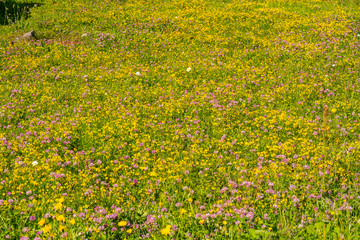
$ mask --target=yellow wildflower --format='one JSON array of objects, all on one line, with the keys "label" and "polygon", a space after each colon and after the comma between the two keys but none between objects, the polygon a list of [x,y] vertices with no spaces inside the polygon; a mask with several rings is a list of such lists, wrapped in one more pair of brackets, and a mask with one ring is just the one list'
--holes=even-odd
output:
[{"label": "yellow wildflower", "polygon": [[126,221],[122,221],[117,224],[119,225],[117,226],[122,227],[127,225],[127,222]]},{"label": "yellow wildflower", "polygon": [[58,210],[62,209],[63,206],[61,202],[60,202],[55,205],[55,209]]},{"label": "yellow wildflower", "polygon": [[59,231],[62,232],[66,227],[64,225],[60,225],[59,227]]},{"label": "yellow wildflower", "polygon": [[161,229],[161,234],[164,235],[169,235],[171,232],[171,225],[167,225],[164,229]]},{"label": "yellow wildflower", "polygon": [[64,215],[60,215],[56,217],[56,220],[61,222],[65,222],[65,219]]},{"label": "yellow wildflower", "polygon": [[185,209],[181,208],[180,211],[180,215],[182,215],[186,213],[187,211]]},{"label": "yellow wildflower", "polygon": [[45,223],[46,222],[45,219],[42,219],[37,223],[41,226],[43,226]]},{"label": "yellow wildflower", "polygon": [[49,225],[45,225],[42,229],[43,232],[46,233],[50,232],[52,228],[51,225],[47,224]]}]

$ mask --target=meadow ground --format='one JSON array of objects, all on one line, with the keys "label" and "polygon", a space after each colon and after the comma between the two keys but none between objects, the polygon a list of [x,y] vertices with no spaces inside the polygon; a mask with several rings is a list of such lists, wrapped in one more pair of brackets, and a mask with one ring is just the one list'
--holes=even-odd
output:
[{"label": "meadow ground", "polygon": [[[356,0],[163,0],[156,1],[142,0],[0,0],[0,239],[9,239],[247,239],[359,239],[360,229],[360,160],[359,53],[360,43],[360,2]],[[18,38],[31,29],[35,30],[37,40],[26,41]]]}]

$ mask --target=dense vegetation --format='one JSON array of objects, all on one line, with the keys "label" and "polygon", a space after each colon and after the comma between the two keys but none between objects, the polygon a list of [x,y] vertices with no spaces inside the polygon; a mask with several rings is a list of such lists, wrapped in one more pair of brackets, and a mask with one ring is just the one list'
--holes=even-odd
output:
[{"label": "dense vegetation", "polygon": [[[0,239],[206,239],[359,239],[360,227],[359,151],[360,123],[359,92],[360,5],[358,1],[342,0],[163,0],[159,1],[79,0],[54,0],[14,1],[0,0]],[[23,40],[21,35],[34,29],[36,40]]]}]

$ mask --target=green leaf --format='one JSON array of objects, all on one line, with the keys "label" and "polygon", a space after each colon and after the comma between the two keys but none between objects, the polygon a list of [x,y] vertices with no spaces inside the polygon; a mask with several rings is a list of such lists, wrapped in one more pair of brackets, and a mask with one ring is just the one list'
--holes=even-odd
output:
[{"label": "green leaf", "polygon": [[306,229],[307,232],[310,233],[314,233],[312,234],[316,233],[315,229],[313,225],[309,225]]},{"label": "green leaf", "polygon": [[248,229],[248,231],[250,235],[252,238],[256,238],[256,233],[254,229]]},{"label": "green leaf", "polygon": [[107,239],[105,234],[101,234],[101,238],[102,240],[106,240]]},{"label": "green leaf", "polygon": [[315,223],[315,225],[316,229],[322,231],[324,226],[324,222],[319,222]]},{"label": "green leaf", "polygon": [[255,230],[255,234],[258,235],[265,236],[263,237],[267,237],[272,234],[270,233],[272,232],[269,232],[265,230]]},{"label": "green leaf", "polygon": [[147,217],[148,213],[149,212],[146,212],[142,214],[141,217],[142,218],[143,218]]},{"label": "green leaf", "polygon": [[326,233],[330,232],[331,225],[329,224],[327,224],[326,229]]},{"label": "green leaf", "polygon": [[148,214],[148,212],[143,212],[139,210],[136,212],[138,218],[146,218]]},{"label": "green leaf", "polygon": [[341,234],[341,230],[339,226],[337,226],[334,228],[334,232],[338,234]]}]

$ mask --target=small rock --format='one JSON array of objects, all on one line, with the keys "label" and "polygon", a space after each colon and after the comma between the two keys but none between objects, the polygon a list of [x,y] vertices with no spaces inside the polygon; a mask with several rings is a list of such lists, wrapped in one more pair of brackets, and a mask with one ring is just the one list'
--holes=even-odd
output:
[{"label": "small rock", "polygon": [[34,30],[30,30],[32,31],[26,33],[21,37],[24,39],[29,40],[36,39],[35,35],[35,31]]},{"label": "small rock", "polygon": [[90,36],[90,33],[85,33],[80,36],[83,38]]}]

